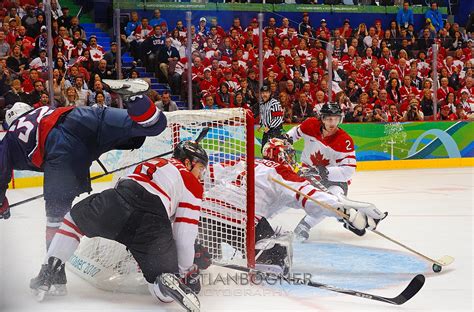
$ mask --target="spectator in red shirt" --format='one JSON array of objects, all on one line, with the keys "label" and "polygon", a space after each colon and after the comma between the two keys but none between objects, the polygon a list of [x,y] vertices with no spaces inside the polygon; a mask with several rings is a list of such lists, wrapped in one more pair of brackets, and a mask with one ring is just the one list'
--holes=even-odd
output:
[{"label": "spectator in red shirt", "polygon": [[437,116],[437,120],[446,121],[446,120],[451,121],[456,120],[457,116],[453,113],[451,111],[449,106],[447,105],[442,105],[440,111]]},{"label": "spectator in red shirt", "polygon": [[449,82],[448,78],[444,77],[440,79],[440,86],[437,91],[437,98],[438,100],[445,99],[449,93],[454,93],[454,89],[453,88],[448,86]]},{"label": "spectator in red shirt", "polygon": [[455,115],[457,120],[465,120],[469,119],[468,116],[464,110],[462,104],[457,104],[455,108],[455,112],[454,115]]},{"label": "spectator in red shirt", "polygon": [[349,19],[345,19],[343,25],[339,30],[341,36],[346,39],[350,37],[351,36],[353,31],[351,27],[350,28],[350,23]]},{"label": "spectator in red shirt", "polygon": [[389,83],[386,89],[388,94],[388,97],[395,103],[400,103],[401,101],[401,99],[399,91],[399,84],[398,79],[394,78],[390,79]]},{"label": "spectator in red shirt", "polygon": [[396,105],[394,104],[390,104],[388,108],[387,117],[387,122],[397,122],[401,121],[402,117],[399,112]]},{"label": "spectator in red shirt", "polygon": [[34,108],[38,108],[44,106],[50,106],[49,97],[48,93],[44,92],[42,92],[40,96],[40,100],[33,105]]},{"label": "spectator in red shirt", "polygon": [[212,70],[208,67],[206,67],[203,71],[203,78],[200,82],[199,85],[201,92],[215,94],[217,90],[218,81],[212,75]]},{"label": "spectator in red shirt", "polygon": [[395,105],[395,102],[389,98],[388,99],[388,94],[387,90],[383,89],[380,89],[378,95],[378,99],[373,103],[381,105],[383,110],[388,110],[390,105]]},{"label": "spectator in red shirt", "polygon": [[417,98],[418,96],[418,89],[415,87],[411,85],[412,81],[410,76],[409,75],[405,75],[403,78],[403,85],[399,88],[400,98],[403,103],[406,99],[407,99],[409,94],[414,94]]}]

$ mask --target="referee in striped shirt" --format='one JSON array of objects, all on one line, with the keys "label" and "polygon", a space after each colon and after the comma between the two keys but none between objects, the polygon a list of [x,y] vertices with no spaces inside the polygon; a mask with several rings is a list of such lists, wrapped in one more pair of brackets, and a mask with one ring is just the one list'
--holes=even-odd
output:
[{"label": "referee in striped shirt", "polygon": [[282,130],[283,121],[283,117],[284,113],[279,101],[276,99],[271,97],[271,91],[269,86],[266,85],[262,86],[260,91],[262,100],[259,105],[260,127],[264,132],[261,145],[262,149],[265,144],[272,138],[281,136]]}]

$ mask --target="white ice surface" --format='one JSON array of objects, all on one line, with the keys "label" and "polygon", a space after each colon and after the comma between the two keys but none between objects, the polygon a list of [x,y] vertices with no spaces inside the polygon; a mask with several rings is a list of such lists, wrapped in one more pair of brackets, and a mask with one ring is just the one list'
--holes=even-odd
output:
[{"label": "white ice surface", "polygon": [[[438,275],[431,272],[428,264],[397,246],[372,233],[360,238],[345,230],[334,220],[325,220],[312,232],[308,243],[295,246],[295,271],[313,274],[314,280],[372,293],[392,297],[399,293],[416,273],[423,273],[427,278],[425,286],[414,298],[402,306],[394,306],[345,295],[337,295],[305,286],[269,286],[227,285],[221,283],[211,286],[205,285],[200,296],[202,311],[473,311],[473,245],[474,173],[472,168],[456,169],[438,169],[395,171],[357,172],[350,189],[350,197],[357,200],[371,201],[381,209],[389,212],[389,217],[379,225],[378,230],[433,258],[447,254],[456,258],[455,262]],[[10,220],[0,220],[0,311],[48,311],[183,311],[177,304],[157,304],[151,296],[111,293],[96,289],[73,274],[68,273],[68,286],[69,294],[65,297],[49,297],[41,303],[36,302],[28,291],[29,279],[37,275],[44,256],[44,205],[42,199],[13,209]],[[294,227],[302,216],[300,211],[292,210],[270,221],[275,225],[281,225],[290,230]],[[40,193],[41,188],[8,191],[10,204]],[[236,273],[220,268],[214,268],[209,273],[216,277],[218,273]],[[108,184],[95,184],[95,191],[103,190]]]}]

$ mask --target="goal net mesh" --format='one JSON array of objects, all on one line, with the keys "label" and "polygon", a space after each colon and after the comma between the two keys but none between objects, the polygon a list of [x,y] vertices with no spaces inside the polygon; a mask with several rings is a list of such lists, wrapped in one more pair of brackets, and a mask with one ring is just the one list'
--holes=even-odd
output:
[{"label": "goal net mesh", "polygon": [[[253,206],[248,197],[249,189],[253,195],[253,182],[245,173],[249,166],[253,168],[253,145],[253,119],[242,109],[221,109],[217,110],[183,111],[165,113],[169,123],[165,131],[156,137],[148,137],[141,148],[133,151],[113,151],[102,155],[101,160],[109,171],[139,162],[168,152],[164,158],[169,158],[175,145],[182,140],[195,140],[205,128],[210,128],[200,144],[209,154],[209,166],[204,179],[204,197],[199,228],[198,241],[209,249],[214,262],[246,266],[253,264]],[[137,264],[131,255],[121,243],[101,238],[90,238],[84,237],[78,249],[69,261],[68,268],[98,288],[113,291],[136,293],[146,292],[146,283]],[[240,170],[244,173],[237,186],[213,178],[213,165],[219,163],[227,163],[239,160]],[[118,172],[113,176],[113,186],[120,177],[132,172],[134,167]],[[221,200],[224,191],[226,201]]]}]

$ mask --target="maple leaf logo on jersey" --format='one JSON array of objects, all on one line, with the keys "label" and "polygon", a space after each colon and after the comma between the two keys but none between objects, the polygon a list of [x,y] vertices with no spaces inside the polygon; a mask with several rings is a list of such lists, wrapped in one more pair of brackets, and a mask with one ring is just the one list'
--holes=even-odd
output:
[{"label": "maple leaf logo on jersey", "polygon": [[329,165],[329,160],[323,157],[325,156],[318,151],[317,153],[311,154],[310,159],[312,162],[314,166],[325,166]]}]

